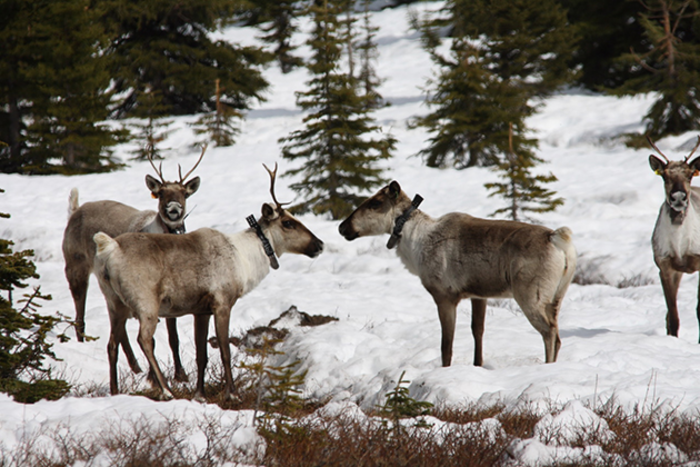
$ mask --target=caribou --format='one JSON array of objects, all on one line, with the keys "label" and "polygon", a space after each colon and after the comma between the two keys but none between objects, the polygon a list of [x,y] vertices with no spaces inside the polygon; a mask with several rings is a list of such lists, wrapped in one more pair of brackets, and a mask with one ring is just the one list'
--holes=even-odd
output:
[{"label": "caribou", "polygon": [[463,213],[454,212],[434,219],[417,208],[422,199],[418,194],[412,201],[395,180],[359,205],[339,226],[339,233],[349,241],[359,237],[391,234],[387,247],[396,249],[397,254],[408,270],[419,277],[423,286],[431,295],[436,304],[442,333],[441,346],[442,366],[451,366],[457,306],[462,299],[470,297],[472,310],[472,332],[474,340],[474,366],[483,365],[482,345],[487,298],[514,298],[531,324],[543,337],[545,349],[545,362],[551,363],[556,361],[561,344],[558,326],[558,317],[563,298],[574,274],[576,263],[576,252],[572,242],[572,232],[566,227],[552,230],[542,226],[513,221],[479,219]]},{"label": "caribou", "polygon": [[[693,178],[700,173],[700,156],[688,162],[700,145],[700,135],[697,143],[689,155],[681,161],[671,161],[663,154],[648,136],[647,139],[653,149],[664,159],[663,161],[652,154],[649,157],[649,163],[652,170],[664,180],[665,199],[660,209],[652,236],[652,246],[654,261],[658,268],[667,308],[666,325],[668,335],[678,337],[680,323],[677,302],[678,290],[683,273],[693,273],[700,270],[700,188],[690,186]],[[700,323],[700,297],[696,313]]]},{"label": "caribou", "polygon": [[313,258],[322,252],[324,243],[290,213],[277,201],[274,188],[277,169],[277,164],[273,172],[265,166],[270,176],[270,191],[274,204],[262,204],[262,215],[258,221],[252,215],[246,218],[251,228],[229,235],[207,228],[178,236],[159,234],[126,233],[114,238],[102,232],[95,234],[94,239],[97,249],[95,260],[96,275],[107,304],[111,326],[108,354],[110,369],[110,392],[115,395],[119,392],[117,369],[118,346],[125,338],[125,322],[130,316],[139,320],[138,341],[155,376],[156,388],[163,400],[174,397],[154,357],[153,336],[159,317],[178,317],[187,314],[194,315],[195,348],[198,371],[195,398],[201,399],[205,396],[204,377],[207,361],[207,338],[210,316],[214,316],[214,325],[225,376],[224,398],[232,398],[234,388],[231,368],[228,330],[231,311],[237,300],[255,288],[271,270],[280,267],[276,259],[285,253],[301,254]]},{"label": "caribou", "polygon": [[[157,169],[151,158],[149,160],[160,181],[150,175],[145,176],[146,185],[154,198],[158,199],[158,211],[140,210],[112,200],[105,200],[85,203],[80,207],[77,188],[72,189],[69,198],[69,219],[64,233],[62,247],[65,264],[65,273],[73,299],[76,312],[76,329],[78,342],[84,341],[85,331],[85,311],[89,277],[92,271],[95,254],[95,245],[92,238],[99,230],[113,237],[128,232],[165,233],[180,234],[185,233],[186,199],[196,192],[200,185],[200,177],[195,177],[186,181],[200,163],[206,150],[206,144],[202,149],[200,156],[190,171],[183,176],[181,168],[178,164],[179,181],[171,182],[164,179],[162,172],[162,162]],[[182,366],[179,355],[179,341],[175,319],[168,319],[169,342],[173,355],[176,380],[187,381],[187,376]],[[131,368],[136,373],[140,373],[141,369],[135,357],[125,333],[125,339],[121,343]]]}]

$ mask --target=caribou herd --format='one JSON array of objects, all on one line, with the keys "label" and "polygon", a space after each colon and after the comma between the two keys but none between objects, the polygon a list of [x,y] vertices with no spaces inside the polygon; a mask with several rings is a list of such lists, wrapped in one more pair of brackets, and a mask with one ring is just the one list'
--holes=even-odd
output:
[{"label": "caribou herd", "polygon": [[[186,200],[200,188],[199,176],[186,181],[203,159],[206,146],[192,169],[183,176],[178,165],[179,181],[169,182],[164,179],[161,168],[150,162],[159,179],[146,175],[146,185],[158,202],[158,211],[141,211],[109,199],[79,205],[77,188],[69,195],[69,218],[63,240],[65,272],[75,305],[77,338],[82,342],[86,334],[85,311],[89,275],[94,272],[106,301],[111,329],[107,350],[110,372],[110,393],[119,393],[117,367],[119,348],[123,350],[132,371],[141,372],[126,331],[126,319],[135,317],[140,322],[137,340],[150,366],[149,379],[163,400],[174,397],[154,355],[154,334],[160,318],[165,318],[173,357],[175,381],[188,380],[180,359],[176,317],[193,314],[197,369],[196,398],[204,398],[209,320],[212,315],[225,378],[224,398],[235,398],[228,333],[231,311],[237,300],[259,285],[271,270],[280,267],[277,258],[288,252],[314,258],[322,252],[325,244],[276,200],[275,189],[277,169],[269,170],[271,203],[262,203],[260,216],[246,218],[250,228],[232,234],[206,228],[185,232]],[[474,366],[483,365],[483,338],[487,298],[513,298],[530,323],[543,336],[545,363],[555,363],[561,346],[558,318],[563,299],[575,273],[577,256],[569,227],[553,229],[516,221],[488,220],[453,211],[435,219],[418,208],[422,200],[418,194],[412,199],[395,180],[365,200],[339,226],[338,231],[348,242],[365,236],[389,235],[387,248],[394,249],[407,270],[418,277],[435,302],[442,331],[441,346],[442,367],[451,365],[457,306],[465,297],[471,300]],[[650,167],[663,178],[666,196],[660,210],[652,238],[652,248],[667,305],[667,334],[677,337],[679,325],[676,297],[682,274],[700,270],[700,189],[691,187],[691,179],[700,173],[700,156],[688,162],[700,145],[700,136],[695,147],[683,161],[670,161],[649,138],[650,145],[664,160],[649,155]],[[700,299],[697,312],[700,323]]]}]

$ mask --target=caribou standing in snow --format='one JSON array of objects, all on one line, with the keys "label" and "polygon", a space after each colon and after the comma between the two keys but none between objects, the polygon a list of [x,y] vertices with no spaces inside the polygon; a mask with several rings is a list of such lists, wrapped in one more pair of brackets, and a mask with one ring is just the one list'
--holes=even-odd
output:
[{"label": "caribou standing in snow", "polygon": [[[83,342],[85,333],[85,311],[89,277],[92,271],[95,254],[95,245],[92,237],[100,230],[113,237],[128,232],[166,233],[180,234],[185,232],[186,199],[196,192],[201,184],[199,176],[186,181],[202,160],[206,149],[205,145],[199,158],[191,170],[182,176],[181,169],[178,165],[180,180],[173,182],[166,181],[162,174],[162,163],[158,169],[150,158],[148,158],[160,181],[150,175],[146,175],[146,184],[153,197],[158,199],[158,212],[147,210],[142,211],[112,200],[89,202],[79,206],[77,188],[71,190],[69,201],[69,219],[64,234],[62,247],[65,264],[65,271],[76,310],[76,329],[78,341]],[[167,319],[170,346],[173,354],[176,380],[187,381],[187,376],[182,366],[179,354],[179,341],[175,319]],[[136,373],[142,372],[125,333],[121,343],[132,371]]]},{"label": "caribou standing in snow", "polygon": [[513,297],[531,324],[543,336],[546,363],[555,362],[561,345],[558,327],[558,316],[564,295],[572,279],[576,264],[576,252],[571,240],[571,232],[566,226],[555,230],[515,221],[487,220],[460,213],[450,213],[435,219],[417,209],[422,199],[417,195],[412,202],[397,182],[393,181],[361,204],[339,227],[340,234],[350,241],[363,236],[391,234],[387,247],[396,249],[398,256],[410,272],[417,275],[436,303],[442,331],[441,351],[443,367],[451,364],[457,305],[463,298],[470,298],[472,306],[472,332],[474,339],[474,365],[481,366],[483,362],[482,345],[487,298]]},{"label": "caribou standing in snow", "polygon": [[228,330],[231,310],[237,300],[257,286],[269,272],[271,267],[276,270],[279,266],[276,258],[287,252],[315,257],[323,251],[323,242],[282,206],[275,197],[274,188],[277,166],[273,172],[268,169],[271,180],[270,191],[275,205],[265,203],[262,207],[262,216],[257,222],[252,215],[247,219],[252,228],[230,235],[206,228],[178,236],[158,234],[126,233],[114,239],[101,231],[93,237],[97,247],[95,268],[100,287],[105,297],[110,317],[111,329],[108,351],[110,370],[110,390],[112,394],[118,394],[117,360],[119,343],[125,339],[125,321],[130,317],[137,317],[140,325],[138,341],[156,377],[156,384],[165,400],[173,396],[153,354],[153,336],[159,317],[177,317],[193,313],[197,364],[198,368],[196,399],[204,398],[204,377],[207,361],[207,335],[210,316],[214,315],[215,329],[225,375],[224,397],[231,398],[233,389]]},{"label": "caribou standing in snow", "polygon": [[[667,307],[666,323],[667,327],[667,334],[677,337],[680,325],[677,304],[677,294],[683,273],[693,273],[700,270],[700,188],[690,186],[693,178],[700,173],[700,156],[688,162],[700,145],[700,136],[698,142],[689,155],[683,161],[670,161],[657,147],[649,137],[648,142],[663,157],[663,161],[653,155],[649,155],[649,163],[653,171],[664,180],[665,200],[660,209],[652,237],[652,245],[654,261],[659,269],[660,278]],[[698,299],[697,316],[700,323],[700,298]]]}]

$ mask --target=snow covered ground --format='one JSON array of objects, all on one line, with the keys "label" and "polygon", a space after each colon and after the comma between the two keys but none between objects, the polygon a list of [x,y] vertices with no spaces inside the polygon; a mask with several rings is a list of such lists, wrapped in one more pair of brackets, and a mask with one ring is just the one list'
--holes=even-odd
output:
[{"label": "snow covered ground", "polygon": [[[613,398],[626,408],[666,406],[691,415],[700,410],[700,349],[696,317],[697,275],[683,278],[679,298],[681,321],[680,338],[666,337],[664,300],[651,254],[650,237],[663,196],[661,180],[652,173],[647,162],[649,151],[628,149],[612,137],[624,131],[642,130],[641,119],[652,100],[646,97],[620,99],[573,90],[548,98],[529,124],[540,140],[540,156],[549,162],[540,169],[553,172],[560,180],[552,186],[567,202],[555,212],[538,216],[538,222],[553,228],[566,225],[572,229],[582,271],[606,284],[571,286],[562,307],[560,321],[562,346],[557,363],[545,366],[543,342],[512,300],[489,301],[484,342],[484,367],[473,367],[469,301],[460,304],[452,367],[440,367],[440,329],[433,300],[379,237],[345,241],[337,232],[338,222],[308,215],[300,219],[326,243],[326,251],[316,259],[286,255],[259,287],[239,301],[232,312],[231,334],[239,335],[253,326],[264,325],[294,304],[306,313],[336,316],[338,321],[314,328],[294,328],[283,349],[290,359],[300,358],[308,371],[306,395],[369,408],[381,401],[405,369],[412,396],[438,404],[491,403],[550,405],[567,404],[576,420],[582,403],[604,402]],[[385,178],[398,180],[409,196],[419,192],[425,200],[420,208],[434,217],[454,210],[485,217],[505,203],[489,196],[483,184],[497,177],[490,169],[426,169],[414,154],[425,145],[426,132],[406,129],[408,118],[427,112],[421,89],[434,67],[408,24],[408,7],[374,13],[380,56],[377,71],[386,80],[380,91],[393,105],[376,112],[376,118],[398,141],[394,159],[385,162]],[[202,179],[201,189],[189,199],[188,231],[207,226],[229,233],[246,228],[245,216],[260,213],[261,203],[270,201],[268,176],[261,164],[279,162],[282,173],[291,165],[281,158],[277,139],[300,127],[302,115],[295,105],[294,91],[303,90],[308,76],[303,69],[284,75],[272,66],[264,72],[272,84],[267,101],[249,112],[235,147],[210,148],[196,172]],[[34,177],[0,174],[2,210],[13,216],[0,222],[0,237],[15,240],[15,250],[34,248],[42,291],[53,296],[43,309],[74,316],[72,300],[63,273],[61,245],[70,188],[79,187],[81,202],[111,198],[141,209],[155,209],[143,177],[153,171],[148,163],[136,163],[117,173],[66,177]],[[0,442],[9,450],[35,429],[67,425],[89,430],[116,418],[167,415],[197,419],[221,409],[190,401],[156,402],[136,396],[73,398],[24,406],[0,394]],[[54,364],[73,384],[108,390],[107,342],[109,331],[107,313],[96,280],[92,277],[86,314],[87,332],[98,341],[57,343],[54,350],[64,361]],[[177,164],[188,170],[200,155],[187,119],[178,119],[166,144],[165,178],[175,178]],[[183,360],[192,373],[195,358],[191,317],[179,319]],[[671,158],[685,157],[694,133],[661,140],[658,145]],[[254,438],[248,414],[225,414],[225,422],[240,428],[241,444]],[[170,374],[170,357],[164,325],[157,332],[157,354]],[[245,43],[255,42],[255,30],[234,28],[221,33],[228,40]],[[281,201],[293,200],[289,177],[279,179],[276,194]],[[555,455],[525,447],[520,452],[526,464],[534,455]],[[137,324],[132,320],[127,327],[134,343]],[[127,159],[130,146],[123,146],[118,153]],[[136,351],[143,368],[148,365],[137,347]],[[130,371],[122,357],[120,373]],[[623,281],[642,285],[619,288]],[[210,350],[213,367],[219,352]]]}]

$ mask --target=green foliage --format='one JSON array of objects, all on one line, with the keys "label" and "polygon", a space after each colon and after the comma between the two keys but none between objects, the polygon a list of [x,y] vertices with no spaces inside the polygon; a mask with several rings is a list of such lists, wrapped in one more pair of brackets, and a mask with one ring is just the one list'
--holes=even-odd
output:
[{"label": "green foliage", "polygon": [[[51,370],[44,367],[44,359],[49,358],[58,360],[52,349],[53,344],[46,341],[57,324],[68,321],[61,315],[45,316],[38,313],[39,300],[51,300],[50,296],[41,294],[39,286],[35,288],[31,294],[26,294],[16,303],[21,306],[16,309],[13,300],[13,289],[18,288],[27,288],[26,279],[39,277],[34,264],[29,258],[34,255],[32,250],[13,252],[12,248],[13,242],[0,238],[0,290],[5,291],[8,296],[0,296],[0,391],[10,393],[17,401],[31,403],[43,398],[54,399],[62,397],[71,387],[64,381],[51,378]],[[62,343],[68,339],[64,332],[56,336]]]},{"label": "green foliage", "polygon": [[543,184],[555,182],[557,178],[552,174],[546,175],[533,175],[531,171],[537,163],[543,162],[533,154],[524,155],[513,153],[512,145],[503,159],[496,164],[495,169],[501,172],[500,176],[505,182],[485,183],[486,188],[493,191],[489,196],[501,196],[510,202],[509,206],[495,210],[491,215],[507,214],[509,218],[516,221],[526,219],[525,212],[534,212],[539,213],[553,211],[564,202],[562,198],[554,198],[555,192],[544,188]]},{"label": "green foliage", "polygon": [[[115,90],[123,94],[123,98],[113,114],[120,117],[161,117],[169,115],[187,115],[216,110],[214,97],[215,81],[219,78],[222,91],[221,101],[233,109],[247,110],[253,100],[263,101],[262,92],[269,86],[258,68],[272,58],[258,47],[246,47],[234,45],[222,40],[213,40],[211,33],[234,17],[240,2],[227,0],[184,0],[174,3],[169,0],[155,0],[147,2],[136,0],[103,0],[104,20],[111,42],[108,52]],[[144,115],[139,97],[146,92],[154,92],[162,109],[160,115]]]},{"label": "green foliage", "polygon": [[305,381],[306,371],[299,372],[297,368],[302,361],[296,360],[286,365],[270,365],[270,358],[282,355],[285,353],[274,349],[283,339],[275,339],[264,336],[261,347],[245,349],[250,355],[258,359],[252,363],[241,363],[239,367],[248,371],[252,387],[256,393],[255,410],[256,414],[255,419],[264,429],[269,430],[275,425],[278,429],[289,416],[294,414],[304,406],[304,401],[300,396],[302,387]]},{"label": "green foliage", "polygon": [[299,2],[292,0],[265,0],[257,2],[260,10],[257,20],[265,23],[257,26],[265,34],[259,38],[267,43],[276,46],[273,52],[279,64],[281,71],[286,74],[298,67],[303,65],[303,60],[299,57],[293,55],[293,52],[297,47],[290,42],[294,34],[298,29],[296,20],[301,11]]},{"label": "green foliage", "polygon": [[641,70],[624,66],[617,60],[619,56],[629,52],[631,48],[636,47],[645,42],[643,31],[638,20],[639,11],[643,8],[641,1],[623,1],[611,2],[607,0],[560,0],[561,5],[566,9],[569,22],[580,38],[570,63],[570,69],[581,69],[576,83],[592,90],[612,89],[618,87],[629,78],[639,75]]},{"label": "green foliage", "polygon": [[[565,13],[555,0],[450,0],[439,16],[422,20],[414,18],[412,24],[422,32],[423,45],[439,68],[436,78],[428,82],[428,105],[433,109],[428,115],[414,119],[411,125],[425,127],[432,135],[428,147],[419,152],[429,167],[439,167],[451,164],[459,168],[477,165],[492,165],[498,161],[498,155],[506,152],[508,139],[508,126],[511,121],[516,130],[515,146],[517,152],[527,154],[537,141],[523,137],[527,131],[525,120],[537,111],[532,99],[546,97],[558,87],[570,81],[574,75],[567,66],[576,40],[573,30],[567,26]],[[449,27],[452,38],[449,57],[443,56],[438,49],[441,39],[437,29]]]},{"label": "green foliage", "polygon": [[31,173],[77,173],[112,170],[120,166],[112,157],[108,148],[124,140],[125,133],[102,123],[108,116],[108,106],[112,95],[106,56],[99,52],[106,42],[106,34],[97,21],[100,14],[89,0],[24,0],[2,2],[3,20],[0,26],[0,43],[4,44],[0,60],[0,138],[8,144],[0,147],[0,171]]},{"label": "green foliage", "polygon": [[[385,395],[386,400],[385,404],[379,407],[380,414],[394,421],[394,428],[400,429],[399,420],[406,418],[414,418],[429,415],[430,411],[433,407],[432,403],[425,401],[418,401],[410,397],[409,392],[409,388],[403,385],[411,382],[403,379],[405,375],[405,371],[403,371],[394,389]],[[427,427],[424,420],[419,420],[415,426]]]},{"label": "green foliage", "polygon": [[144,119],[132,124],[136,131],[133,137],[139,146],[132,152],[134,155],[133,159],[146,160],[150,158],[151,160],[162,159],[160,144],[165,140],[170,132],[166,129],[173,121],[158,117],[163,115],[163,107],[160,92],[149,90],[138,96],[140,112]]},{"label": "green foliage", "polygon": [[700,44],[696,38],[695,29],[700,26],[697,19],[700,12],[697,2],[692,0],[655,0],[643,4],[647,8],[639,13],[639,23],[644,31],[645,40],[636,49],[641,48],[642,52],[631,51],[620,56],[619,62],[629,68],[639,70],[639,74],[626,80],[622,85],[611,91],[617,95],[633,95],[641,93],[654,92],[659,96],[644,117],[646,124],[645,133],[656,139],[689,131],[700,129],[700,96],[697,89],[697,84],[700,79]]},{"label": "green foliage", "polygon": [[373,25],[371,21],[369,7],[370,0],[363,0],[364,11],[362,16],[361,39],[357,47],[359,55],[360,69],[358,78],[368,109],[377,109],[386,105],[378,89],[384,80],[377,76],[374,64],[378,57],[377,45],[375,40],[376,34],[379,28]]},{"label": "green foliage", "polygon": [[212,140],[217,147],[224,147],[233,145],[235,141],[234,138],[240,131],[238,127],[233,123],[233,118],[242,118],[242,114],[238,111],[221,102],[221,96],[220,81],[217,79],[215,83],[216,89],[216,110],[203,115],[199,118],[195,124],[195,134],[201,135],[206,133],[207,137],[205,141],[199,141],[198,144],[203,144]]},{"label": "green foliage", "polygon": [[314,28],[307,43],[313,51],[313,57],[307,65],[312,77],[307,83],[309,90],[297,93],[297,105],[309,112],[303,119],[305,127],[281,139],[283,157],[293,161],[300,161],[302,165],[285,173],[285,175],[302,175],[302,180],[290,186],[303,196],[305,200],[291,209],[296,212],[312,211],[317,214],[329,213],[336,220],[349,214],[361,199],[355,192],[369,190],[382,184],[381,169],[376,166],[379,161],[390,157],[396,141],[390,136],[379,137],[375,136],[380,130],[369,113],[368,98],[360,94],[357,78],[341,70],[341,60],[345,34],[338,16],[345,11],[345,2],[340,0],[329,0],[325,5],[310,5],[309,10],[314,22]]}]

